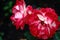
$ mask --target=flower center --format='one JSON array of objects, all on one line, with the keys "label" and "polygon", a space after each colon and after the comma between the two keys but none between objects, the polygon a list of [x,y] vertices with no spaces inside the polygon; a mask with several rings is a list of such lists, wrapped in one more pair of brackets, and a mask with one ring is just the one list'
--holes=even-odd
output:
[{"label": "flower center", "polygon": [[41,21],[42,26],[44,23],[44,21]]}]

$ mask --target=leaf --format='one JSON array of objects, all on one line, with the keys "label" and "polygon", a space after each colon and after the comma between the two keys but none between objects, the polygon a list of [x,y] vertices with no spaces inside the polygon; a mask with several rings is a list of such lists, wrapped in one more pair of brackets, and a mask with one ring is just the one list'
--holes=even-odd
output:
[{"label": "leaf", "polygon": [[0,32],[0,40],[3,40],[2,37],[4,34],[3,32]]},{"label": "leaf", "polygon": [[8,3],[9,7],[12,7],[13,2],[11,1]]},{"label": "leaf", "polygon": [[28,31],[24,33],[25,37],[29,40],[36,40],[36,38],[34,38]]},{"label": "leaf", "polygon": [[60,32],[56,32],[55,37],[57,40],[60,40]]},{"label": "leaf", "polygon": [[0,35],[0,40],[2,40],[2,37]]},{"label": "leaf", "polygon": [[3,36],[5,34],[2,32],[0,32],[0,35]]},{"label": "leaf", "polygon": [[9,9],[9,8],[10,7],[6,6],[2,9],[6,10]]},{"label": "leaf", "polygon": [[12,13],[12,9],[11,8],[9,12]]}]

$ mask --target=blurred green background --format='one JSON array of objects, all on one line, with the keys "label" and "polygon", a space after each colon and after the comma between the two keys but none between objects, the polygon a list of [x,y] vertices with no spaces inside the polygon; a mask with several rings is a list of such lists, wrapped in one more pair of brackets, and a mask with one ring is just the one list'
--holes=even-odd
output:
[{"label": "blurred green background", "polygon": [[[21,30],[16,30],[15,26],[13,25],[10,19],[10,17],[12,14],[12,10],[11,10],[14,5],[16,1],[17,0],[0,0],[0,40],[18,40],[22,39],[33,40],[40,40],[32,36],[29,32],[28,25],[25,25],[25,29],[23,31]],[[60,0],[25,0],[27,6],[28,5],[32,5],[34,9],[35,8],[39,8],[46,7],[50,7],[56,10],[56,12],[59,17],[58,19],[60,20]],[[60,40],[60,27],[56,32],[54,36],[51,38],[47,40]]]}]

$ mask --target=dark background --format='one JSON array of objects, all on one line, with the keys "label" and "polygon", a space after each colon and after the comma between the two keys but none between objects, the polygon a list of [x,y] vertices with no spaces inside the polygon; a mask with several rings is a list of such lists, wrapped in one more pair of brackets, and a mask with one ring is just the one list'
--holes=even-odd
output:
[{"label": "dark background", "polygon": [[[25,29],[23,31],[21,30],[16,30],[15,26],[13,25],[10,19],[11,14],[12,16],[12,11],[11,13],[12,9],[11,11],[12,8],[14,5],[16,1],[17,0],[0,0],[0,40],[18,40],[22,38],[22,39],[33,40],[40,40],[32,36],[29,32],[28,25],[25,25]],[[28,5],[32,5],[34,7],[32,8],[36,8],[49,7],[55,9],[56,12],[58,16],[60,16],[60,0],[25,0],[27,6]],[[56,34],[51,38],[47,40],[60,40],[60,29],[58,29],[58,32],[57,30]],[[27,30],[28,30],[28,31],[27,32]],[[60,17],[59,17],[59,18],[60,18]]]}]

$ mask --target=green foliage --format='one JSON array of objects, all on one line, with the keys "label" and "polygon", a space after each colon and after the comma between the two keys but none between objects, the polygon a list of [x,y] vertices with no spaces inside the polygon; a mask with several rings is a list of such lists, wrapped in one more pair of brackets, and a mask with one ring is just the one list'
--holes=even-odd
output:
[{"label": "green foliage", "polygon": [[60,21],[60,16],[58,18]]},{"label": "green foliage", "polygon": [[0,40],[3,40],[1,36],[0,35]]},{"label": "green foliage", "polygon": [[3,36],[5,34],[2,32],[0,32],[0,35]]},{"label": "green foliage", "polygon": [[3,35],[4,37],[4,33],[2,32],[0,32],[0,40],[4,40],[2,38]]},{"label": "green foliage", "polygon": [[12,7],[13,2],[11,0],[8,4],[9,7]]},{"label": "green foliage", "polygon": [[60,40],[60,32],[56,32],[55,37],[56,40]]},{"label": "green foliage", "polygon": [[27,30],[24,34],[25,37],[29,40],[36,40],[36,38],[31,35]]},{"label": "green foliage", "polygon": [[10,8],[7,6],[6,6],[2,9],[7,10]]},{"label": "green foliage", "polygon": [[3,8],[3,9],[5,13],[4,15],[7,16],[9,16],[9,13],[12,13],[12,6],[13,2],[11,1],[10,1],[6,4],[5,5]]},{"label": "green foliage", "polygon": [[10,9],[9,12],[12,13],[12,9]]},{"label": "green foliage", "polygon": [[3,8],[5,11],[11,8],[13,3],[12,1],[9,1],[8,4],[6,4]]}]

